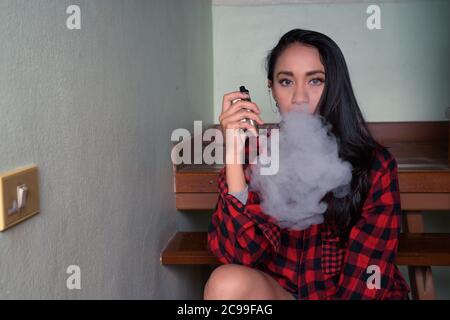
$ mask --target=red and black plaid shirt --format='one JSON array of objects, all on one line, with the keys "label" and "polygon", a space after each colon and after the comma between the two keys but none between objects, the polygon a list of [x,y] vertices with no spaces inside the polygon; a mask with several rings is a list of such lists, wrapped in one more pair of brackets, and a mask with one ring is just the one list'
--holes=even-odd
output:
[{"label": "red and black plaid shirt", "polygon": [[[260,201],[257,193],[250,191],[245,205],[228,192],[225,167],[221,171],[218,179],[220,195],[208,229],[208,248],[222,264],[234,263],[256,268],[272,276],[281,286],[301,299],[404,299],[408,297],[409,287],[395,264],[401,221],[401,210],[396,159],[384,148],[380,146],[377,150],[371,171],[371,187],[363,207],[361,218],[351,230],[348,240],[343,248],[338,247],[339,238],[333,237],[331,228],[325,223],[314,225],[304,230],[281,229],[274,218],[261,211]],[[373,274],[373,269],[367,268],[373,264],[379,268],[381,281],[379,290],[367,285],[368,280]],[[246,183],[250,183],[250,173],[245,169]],[[248,163],[243,166],[247,169]]]}]

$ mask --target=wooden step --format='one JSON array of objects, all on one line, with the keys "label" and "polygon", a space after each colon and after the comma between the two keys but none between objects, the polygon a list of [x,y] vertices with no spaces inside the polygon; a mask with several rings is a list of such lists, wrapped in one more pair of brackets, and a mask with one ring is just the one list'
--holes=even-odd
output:
[{"label": "wooden step", "polygon": [[419,266],[450,266],[450,233],[402,233],[400,236],[398,253],[396,262],[398,265]]},{"label": "wooden step", "polygon": [[190,264],[198,265],[207,264],[219,264],[219,261],[211,254],[207,248],[207,232],[177,232],[163,251],[161,255],[161,263],[164,265],[181,264],[185,265]]},{"label": "wooden step", "polygon": [[[441,211],[443,214],[450,210],[450,193],[400,193],[401,207],[403,211],[421,211],[425,214],[432,211]],[[196,210],[210,211],[214,209],[218,201],[218,193],[198,192],[194,192],[190,193],[175,193],[176,208],[183,211]]]},{"label": "wooden step", "polygon": [[[398,174],[401,203],[402,210],[409,211],[446,211],[450,210],[450,169],[439,168],[431,169],[419,168],[413,169],[411,167],[407,169],[400,169]],[[186,165],[181,168],[176,168],[174,172],[174,189],[176,200],[176,208],[179,210],[210,210],[214,209],[217,203],[218,193],[218,175],[223,165],[212,165],[199,164],[195,165]]]},{"label": "wooden step", "polygon": [[[410,233],[404,233],[400,235],[399,249],[396,262],[397,265],[420,266],[450,266],[450,234],[442,233],[420,233],[416,234]],[[163,251],[161,255],[161,264],[166,265],[216,265],[220,262],[211,254],[207,248],[207,232],[177,232]]]},{"label": "wooden step", "polygon": [[[437,168],[437,165],[432,169],[417,165],[410,165],[406,163],[402,164],[407,168],[401,168],[399,162],[398,176],[400,193],[450,193],[450,168],[442,166]],[[224,165],[214,165],[199,164],[195,165],[186,165],[182,168],[174,172],[175,178],[174,191],[177,193],[206,193],[217,192],[218,188],[218,179],[219,173]]]}]

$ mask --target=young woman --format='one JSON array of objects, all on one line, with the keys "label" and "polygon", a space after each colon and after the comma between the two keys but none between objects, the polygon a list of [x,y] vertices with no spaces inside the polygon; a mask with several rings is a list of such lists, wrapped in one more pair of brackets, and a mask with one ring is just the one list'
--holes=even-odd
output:
[{"label": "young woman", "polygon": [[[400,228],[401,211],[396,161],[386,148],[376,142],[369,132],[355,97],[344,57],[336,43],[325,35],[312,31],[295,29],[285,33],[267,57],[267,70],[268,86],[281,113],[289,112],[295,105],[306,104],[310,106],[309,112],[323,116],[332,126],[332,133],[338,138],[339,156],[352,164],[351,193],[343,198],[328,197],[328,206],[324,223],[301,230],[281,229],[273,218],[261,211],[260,200],[257,193],[248,190],[250,176],[245,169],[249,164],[226,164],[219,176],[219,199],[208,230],[208,248],[223,264],[213,271],[205,287],[204,299],[408,299],[409,288],[395,264]],[[253,129],[248,123],[239,121],[248,117],[263,125],[258,106],[254,103],[242,100],[232,103],[235,99],[245,99],[245,95],[237,91],[224,95],[220,123],[223,130]],[[232,152],[238,154],[245,152],[245,148],[236,147]]]}]

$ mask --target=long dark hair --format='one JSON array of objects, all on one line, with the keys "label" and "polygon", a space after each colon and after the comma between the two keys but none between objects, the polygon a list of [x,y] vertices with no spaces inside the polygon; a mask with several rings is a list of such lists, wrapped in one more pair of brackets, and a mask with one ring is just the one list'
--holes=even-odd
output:
[{"label": "long dark hair", "polygon": [[273,81],[273,76],[276,63],[279,56],[287,47],[294,43],[299,43],[313,46],[318,49],[321,61],[325,69],[325,84],[323,92],[315,112],[331,125],[330,131],[337,139],[340,158],[351,163],[352,169],[351,193],[342,198],[335,198],[329,193],[324,197],[329,206],[325,214],[325,221],[334,227],[335,233],[341,239],[340,243],[341,247],[348,238],[349,232],[361,216],[361,210],[370,187],[370,172],[375,148],[379,146],[378,142],[374,139],[369,130],[356,100],[352,87],[348,70],[343,54],[336,43],[329,37],[321,33],[309,30],[293,29],[282,36],[277,45],[269,53],[266,60],[267,79]]}]

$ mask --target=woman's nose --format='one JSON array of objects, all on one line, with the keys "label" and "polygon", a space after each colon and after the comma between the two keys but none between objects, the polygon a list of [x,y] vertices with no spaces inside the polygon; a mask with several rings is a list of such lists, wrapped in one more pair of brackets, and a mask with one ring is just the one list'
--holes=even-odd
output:
[{"label": "woman's nose", "polygon": [[308,96],[306,90],[302,87],[304,86],[297,86],[296,89],[292,98],[292,103],[293,105],[297,105],[301,104],[308,103]]}]

